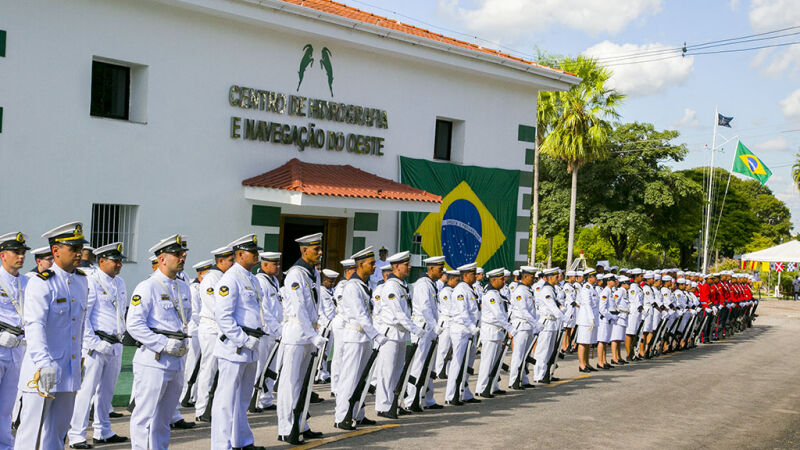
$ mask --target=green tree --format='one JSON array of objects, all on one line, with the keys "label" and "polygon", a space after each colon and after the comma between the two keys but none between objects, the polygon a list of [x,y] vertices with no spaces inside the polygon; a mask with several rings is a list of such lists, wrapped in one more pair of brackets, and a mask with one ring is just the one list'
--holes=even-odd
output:
[{"label": "green tree", "polygon": [[790,232],[792,228],[791,217],[791,213],[784,203],[775,197],[770,188],[761,185],[757,180],[748,179],[741,182],[739,188],[750,205],[751,209],[754,213],[759,226],[758,231],[759,234],[771,240],[774,246],[792,237]]},{"label": "green tree", "polygon": [[595,60],[581,57],[562,59],[560,67],[564,70],[575,74],[583,80],[565,92],[552,92],[544,96],[542,108],[553,111],[547,115],[553,120],[544,126],[544,130],[549,130],[540,147],[541,152],[566,162],[567,170],[572,176],[570,201],[569,232],[567,255],[567,266],[571,265],[574,241],[577,199],[577,177],[579,169],[590,162],[604,159],[608,153],[608,137],[611,127],[608,120],[619,117],[616,109],[624,99],[623,95],[607,87],[607,82],[611,76],[610,71],[598,65]]}]

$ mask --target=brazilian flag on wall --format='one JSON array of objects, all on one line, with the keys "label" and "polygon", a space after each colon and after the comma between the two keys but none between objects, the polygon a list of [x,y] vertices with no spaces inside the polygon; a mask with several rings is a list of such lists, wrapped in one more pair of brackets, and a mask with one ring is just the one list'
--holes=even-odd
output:
[{"label": "brazilian flag on wall", "polygon": [[511,268],[514,264],[514,243],[520,171],[467,166],[401,157],[401,183],[442,196],[441,211],[433,213],[402,212],[401,217],[401,237],[400,248],[412,248],[412,235],[418,232],[422,237],[422,249],[429,255],[444,255],[450,268],[473,262],[488,268],[506,267]]}]

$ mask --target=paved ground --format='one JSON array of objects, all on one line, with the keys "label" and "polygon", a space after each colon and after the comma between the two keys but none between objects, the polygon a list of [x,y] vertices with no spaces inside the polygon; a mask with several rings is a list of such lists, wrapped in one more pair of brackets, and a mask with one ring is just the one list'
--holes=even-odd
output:
[{"label": "paved ground", "polygon": [[[800,358],[796,353],[800,343],[800,302],[769,300],[761,303],[754,327],[725,341],[608,371],[580,375],[574,355],[561,362],[557,375],[565,381],[469,405],[408,416],[396,421],[380,420],[377,427],[366,427],[349,434],[333,428],[333,403],[325,385],[316,387],[327,401],[311,406],[312,429],[324,432],[327,439],[310,441],[311,446],[322,444],[328,448],[429,448],[438,444],[450,447],[489,448],[525,447],[530,448],[738,448],[800,448]],[[257,444],[279,448],[274,412],[250,417]],[[173,433],[171,449],[209,449],[210,427],[204,425],[194,430]],[[120,435],[129,435],[127,416],[114,422],[114,428]],[[443,384],[436,383],[436,399],[443,403]],[[368,417],[375,418],[374,408],[368,402]],[[187,410],[185,416],[190,421],[192,412]]]}]

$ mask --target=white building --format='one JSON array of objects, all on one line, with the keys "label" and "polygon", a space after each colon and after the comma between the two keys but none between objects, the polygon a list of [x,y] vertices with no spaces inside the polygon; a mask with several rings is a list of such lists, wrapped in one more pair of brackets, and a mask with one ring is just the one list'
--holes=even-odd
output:
[{"label": "white building", "polygon": [[[59,224],[80,219],[95,246],[121,238],[130,261],[123,274],[131,285],[149,273],[147,248],[166,235],[178,232],[189,236],[189,264],[210,257],[208,251],[252,231],[275,251],[291,238],[317,230],[326,231],[326,266],[334,267],[357,246],[372,245],[398,250],[399,211],[439,211],[438,196],[408,197],[401,188],[393,200],[385,193],[364,194],[376,186],[392,186],[365,176],[348,176],[354,168],[395,182],[400,180],[400,156],[433,160],[439,123],[439,155],[454,164],[521,170],[516,235],[512,237],[516,262],[525,261],[533,130],[538,90],[565,90],[578,79],[564,73],[324,0],[139,0],[34,0],[7,3],[0,18],[0,127],[0,148],[4,167],[0,192],[0,232],[24,231],[33,247],[45,244],[38,235]],[[277,169],[296,158],[290,168],[305,167],[304,188],[290,188],[278,178],[262,177],[243,185],[243,181]],[[339,186],[314,186],[309,170],[345,174]],[[323,148],[296,145],[312,123]],[[302,162],[351,168],[304,166]],[[314,63],[300,67],[308,56]]]}]

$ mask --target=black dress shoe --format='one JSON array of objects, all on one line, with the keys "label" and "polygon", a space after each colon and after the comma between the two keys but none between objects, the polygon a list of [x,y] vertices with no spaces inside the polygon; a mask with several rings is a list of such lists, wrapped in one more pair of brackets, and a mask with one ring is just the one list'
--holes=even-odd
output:
[{"label": "black dress shoe", "polygon": [[418,405],[413,405],[408,409],[413,413],[420,413],[424,411],[422,407]]},{"label": "black dress shoe", "polygon": [[359,425],[363,425],[367,426],[376,425],[377,423],[375,420],[369,419],[365,417],[362,419],[357,421],[358,426]]},{"label": "black dress shoe", "polygon": [[195,427],[197,423],[193,422],[187,422],[183,419],[180,420],[174,423],[170,424],[170,428],[173,429],[191,429]]},{"label": "black dress shoe", "polygon": [[314,404],[315,403],[320,403],[324,401],[318,394],[312,391],[310,398],[310,403]]},{"label": "black dress shoe", "polygon": [[382,417],[390,419],[396,419],[399,417],[389,411],[380,411],[376,414],[380,417]]},{"label": "black dress shoe", "polygon": [[496,396],[502,396],[507,394],[507,392],[503,390],[497,389],[499,390],[494,391],[492,394]]},{"label": "black dress shoe", "polygon": [[398,408],[397,412],[399,416],[409,415],[413,414],[411,410],[400,407],[401,408]]},{"label": "black dress shoe", "polygon": [[93,447],[92,445],[85,441],[74,444],[70,444],[70,448],[77,449],[92,449]]},{"label": "black dress shoe", "polygon": [[293,445],[300,445],[304,443],[304,441],[300,439],[291,439],[290,436],[286,435],[279,435],[278,438],[279,441],[286,442]]},{"label": "black dress shoe", "polygon": [[554,382],[559,381],[561,381],[561,379],[556,377],[550,377],[550,381]]},{"label": "black dress shoe", "polygon": [[525,389],[532,389],[536,387],[532,384],[524,384],[521,386]]},{"label": "black dress shoe", "polygon": [[455,399],[454,400],[445,402],[446,405],[455,406],[462,406],[464,403],[462,401]]},{"label": "black dress shoe", "polygon": [[613,369],[613,366],[609,365],[611,364],[606,363],[602,368],[607,370],[612,369]]},{"label": "black dress shoe", "polygon": [[272,405],[262,408],[263,411],[275,411],[277,408],[275,404],[272,404]]},{"label": "black dress shoe", "polygon": [[306,439],[311,439],[322,438],[324,433],[320,432],[316,432],[311,430],[307,430],[302,433],[302,436]]},{"label": "black dress shoe", "polygon": [[474,404],[477,403],[481,403],[482,401],[478,399],[474,398],[470,398],[470,399],[464,401],[464,403]]},{"label": "black dress shoe", "polygon": [[195,403],[190,401],[181,401],[181,406],[186,408],[190,408],[195,406]]},{"label": "black dress shoe", "polygon": [[558,356],[559,359],[565,359],[565,355],[564,351],[559,351]]},{"label": "black dress shoe", "polygon": [[263,409],[258,407],[253,407],[255,408],[248,408],[248,410],[247,411],[251,413],[262,413],[263,411]]},{"label": "black dress shoe", "polygon": [[424,408],[424,409],[435,410],[443,409],[444,407],[443,405],[439,404],[434,404]]},{"label": "black dress shoe", "polygon": [[479,393],[478,395],[483,398],[494,398],[494,395],[493,395],[489,393]]},{"label": "black dress shoe", "polygon": [[350,431],[354,430],[357,428],[351,423],[342,422],[340,423],[334,423],[334,427],[340,429]]},{"label": "black dress shoe", "polygon": [[121,443],[129,441],[128,437],[120,436],[115,434],[105,439],[93,439],[93,443],[96,445],[101,444],[106,444]]},{"label": "black dress shoe", "polygon": [[232,450],[265,450],[267,449],[263,446],[256,446],[252,444],[250,444],[244,447],[232,447]]},{"label": "black dress shoe", "polygon": [[588,367],[584,368],[579,368],[579,372],[585,373],[589,373],[593,371],[588,368]]},{"label": "black dress shoe", "polygon": [[374,395],[375,393],[375,387],[374,385],[370,385],[369,390],[368,388],[368,393]]},{"label": "black dress shoe", "polygon": [[118,413],[114,411],[111,411],[109,414],[109,418],[116,418],[123,417],[123,415],[122,413]]},{"label": "black dress shoe", "polygon": [[598,369],[595,369],[597,368],[590,366],[585,367],[591,372],[598,371]]},{"label": "black dress shoe", "polygon": [[205,422],[210,423],[210,419],[207,418],[203,416],[196,416],[196,422]]}]

